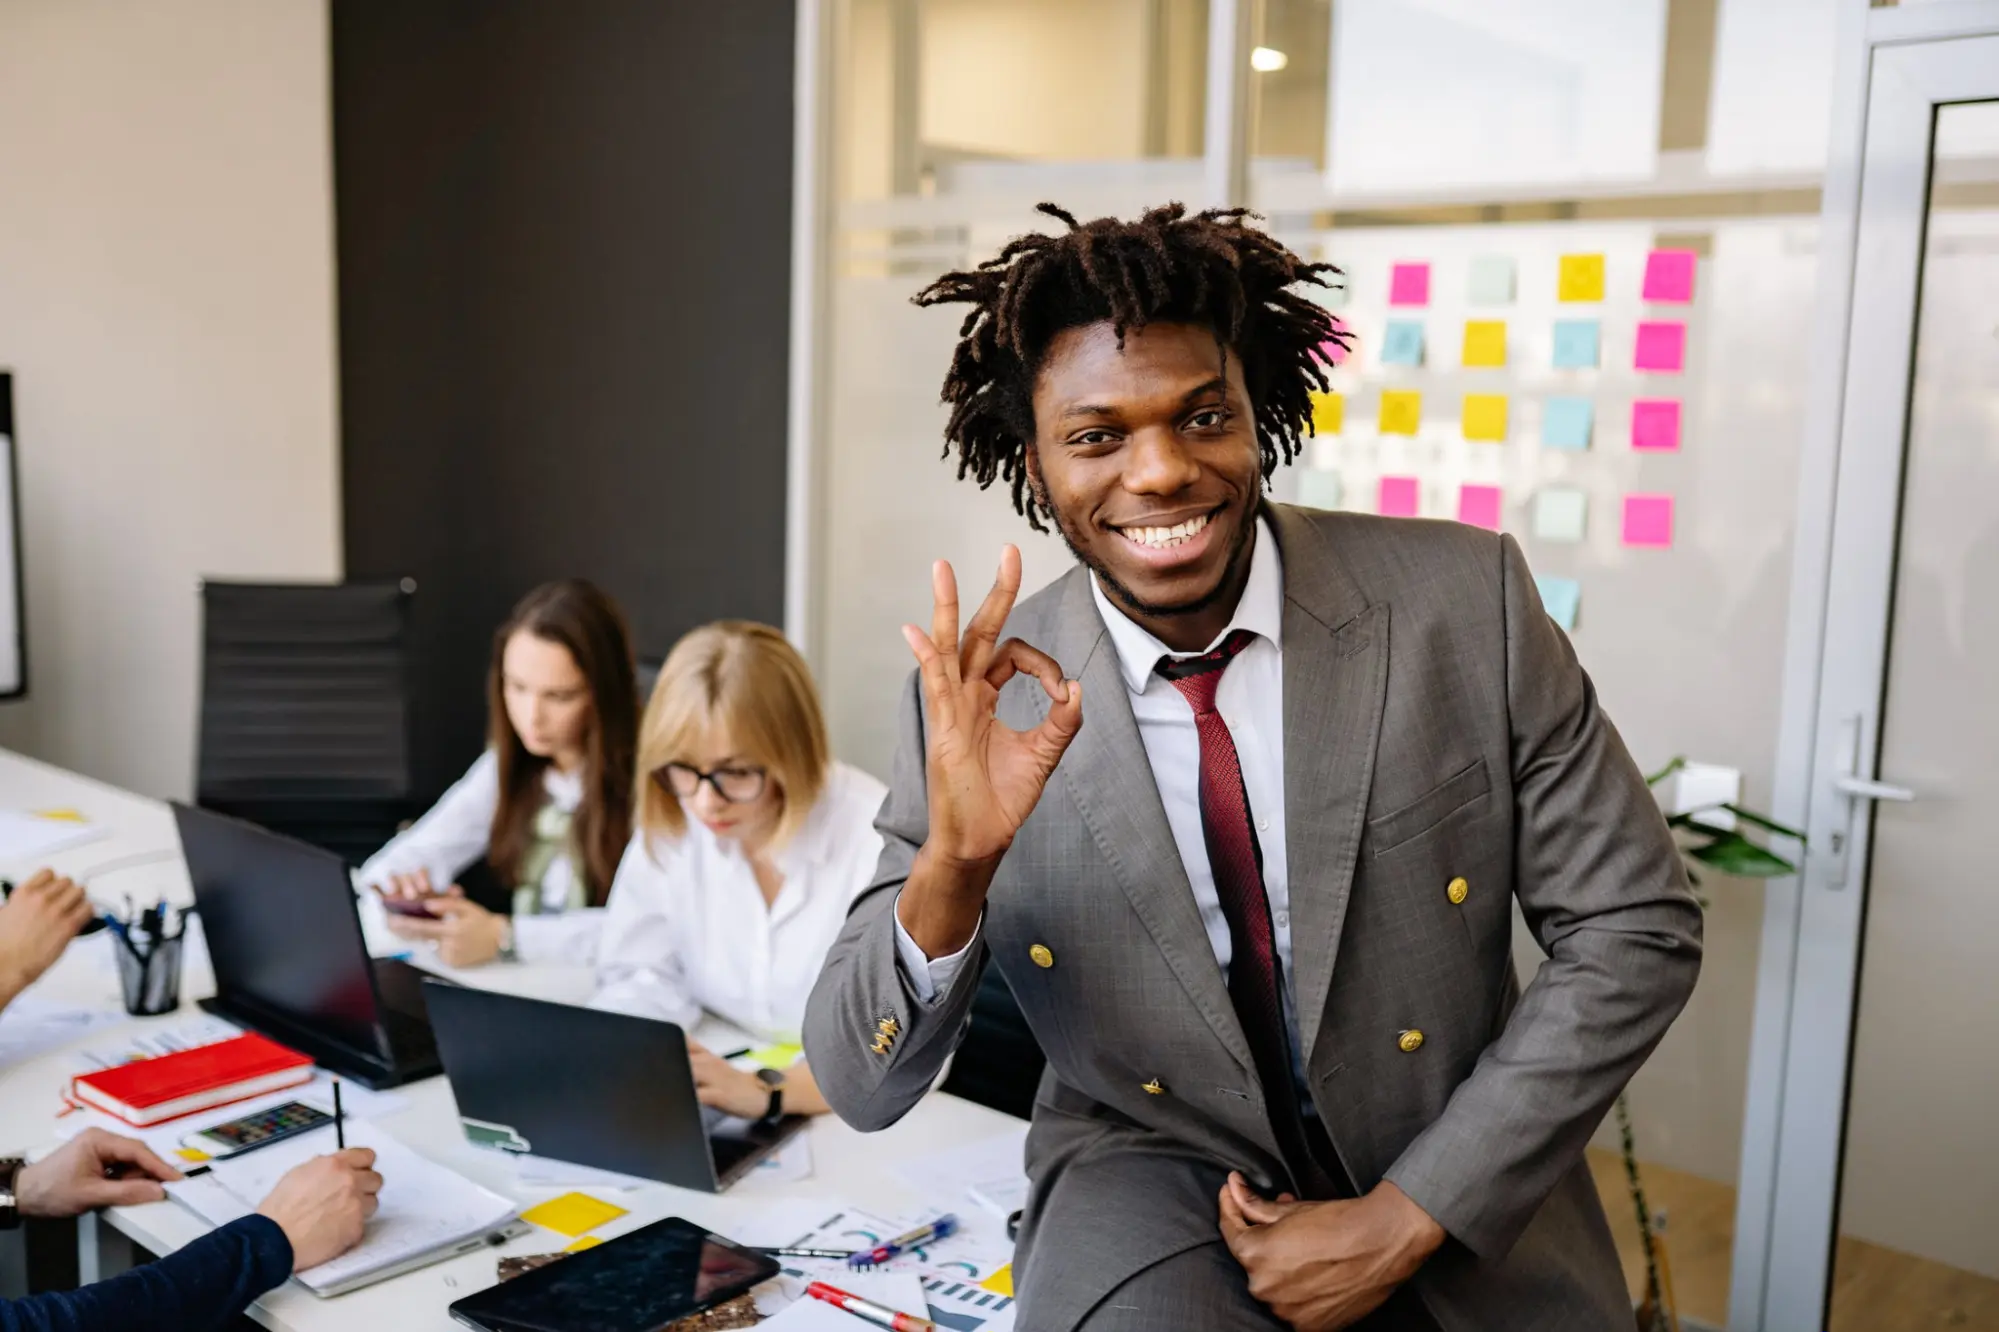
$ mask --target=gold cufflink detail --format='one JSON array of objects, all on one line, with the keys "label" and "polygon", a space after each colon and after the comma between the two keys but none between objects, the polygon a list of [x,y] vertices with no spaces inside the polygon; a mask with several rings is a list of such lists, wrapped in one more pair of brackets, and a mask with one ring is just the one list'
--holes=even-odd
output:
[{"label": "gold cufflink detail", "polygon": [[1152,1095],[1163,1095],[1165,1090],[1159,1079],[1154,1078],[1141,1085],[1143,1092]]},{"label": "gold cufflink detail", "polygon": [[1406,1053],[1414,1052],[1423,1045],[1425,1037],[1422,1031],[1414,1029],[1402,1031],[1399,1035],[1397,1044],[1400,1050]]},{"label": "gold cufflink detail", "polygon": [[1028,951],[1031,960],[1038,966],[1044,969],[1051,968],[1054,964],[1054,955],[1048,947],[1040,943],[1034,943]]},{"label": "gold cufflink detail", "polygon": [[1455,905],[1464,903],[1470,891],[1468,881],[1462,877],[1455,877],[1449,883],[1446,891],[1450,902]]}]

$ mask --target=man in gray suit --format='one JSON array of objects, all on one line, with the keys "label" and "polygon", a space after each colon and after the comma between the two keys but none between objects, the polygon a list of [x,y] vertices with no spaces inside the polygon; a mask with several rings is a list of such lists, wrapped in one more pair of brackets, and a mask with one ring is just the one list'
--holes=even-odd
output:
[{"label": "man in gray suit", "polygon": [[[1231,212],[1188,216],[1177,206],[1086,224],[1014,241],[995,261],[938,280],[918,300],[972,305],[944,391],[961,474],[1008,481],[1031,524],[1052,517],[1081,565],[1017,607],[1019,553],[1007,547],[995,586],[960,638],[955,579],[940,562],[930,632],[904,627],[920,669],[906,694],[879,872],[830,954],[807,1013],[803,1041],[832,1109],[864,1130],[890,1125],[924,1094],[961,1038],[983,967],[999,966],[1048,1058],[1027,1144],[1031,1192],[1017,1254],[1022,1328],[1630,1327],[1633,1312],[1582,1150],[1609,1105],[1684,1004],[1699,971],[1700,917],[1664,822],[1510,539],[1466,526],[1315,512],[1264,502],[1263,484],[1300,446],[1336,323],[1292,288],[1337,270],[1303,261]],[[1548,957],[1522,991],[1510,957],[1514,902]]]}]

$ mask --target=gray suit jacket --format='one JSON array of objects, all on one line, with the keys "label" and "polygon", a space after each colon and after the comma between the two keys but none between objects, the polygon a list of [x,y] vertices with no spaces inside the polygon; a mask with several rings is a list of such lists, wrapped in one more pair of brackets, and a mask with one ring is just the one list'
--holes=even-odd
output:
[{"label": "gray suit jacket", "polygon": [[[1284,773],[1295,992],[1310,1095],[1350,1179],[1362,1191],[1391,1178],[1451,1235],[1413,1283],[1441,1327],[1630,1327],[1632,1306],[1581,1150],[1611,1103],[1684,1004],[1699,972],[1701,917],[1662,817],[1564,637],[1544,612],[1513,540],[1461,525],[1322,513],[1269,505],[1284,568]],[[927,832],[924,721],[912,676],[890,794],[877,821],[886,844],[875,886],[856,903],[808,1005],[803,1039],[820,1087],[837,1113],[864,1130],[890,1125],[924,1094],[961,1037],[984,962],[1000,966],[1049,1060],[1027,1145],[1032,1190],[1017,1259],[1022,1327],[1071,1327],[1119,1283],[1150,1264],[1218,1237],[1214,1195],[1226,1169],[1241,1169],[1264,1191],[1291,1188],[1245,1042],[1169,831],[1108,637],[1081,567],[1017,607],[1007,631],[1049,651],[1083,686],[1084,724],[997,873],[974,954],[951,987],[922,1004],[898,969],[891,905]],[[1038,683],[1022,675],[1002,690],[998,715],[1017,729],[1038,723],[1048,706]],[[1510,955],[1514,901],[1548,957],[1522,992]]]}]

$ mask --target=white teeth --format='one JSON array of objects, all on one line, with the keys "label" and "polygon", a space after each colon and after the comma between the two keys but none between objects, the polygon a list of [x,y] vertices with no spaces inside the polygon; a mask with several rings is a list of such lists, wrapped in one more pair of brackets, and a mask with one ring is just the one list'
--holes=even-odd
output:
[{"label": "white teeth", "polygon": [[1122,529],[1123,534],[1136,543],[1155,549],[1163,549],[1175,546],[1199,534],[1208,523],[1208,516],[1203,515],[1171,527],[1133,527]]}]

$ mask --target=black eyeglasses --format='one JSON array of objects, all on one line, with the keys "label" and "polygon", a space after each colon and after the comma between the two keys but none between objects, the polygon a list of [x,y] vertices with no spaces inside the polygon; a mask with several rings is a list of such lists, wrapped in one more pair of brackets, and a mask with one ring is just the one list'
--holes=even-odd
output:
[{"label": "black eyeglasses", "polygon": [[703,782],[708,783],[722,800],[729,803],[748,803],[757,800],[763,793],[766,783],[766,771],[759,767],[726,767],[707,772],[673,761],[654,771],[654,781],[683,800],[692,800]]}]

